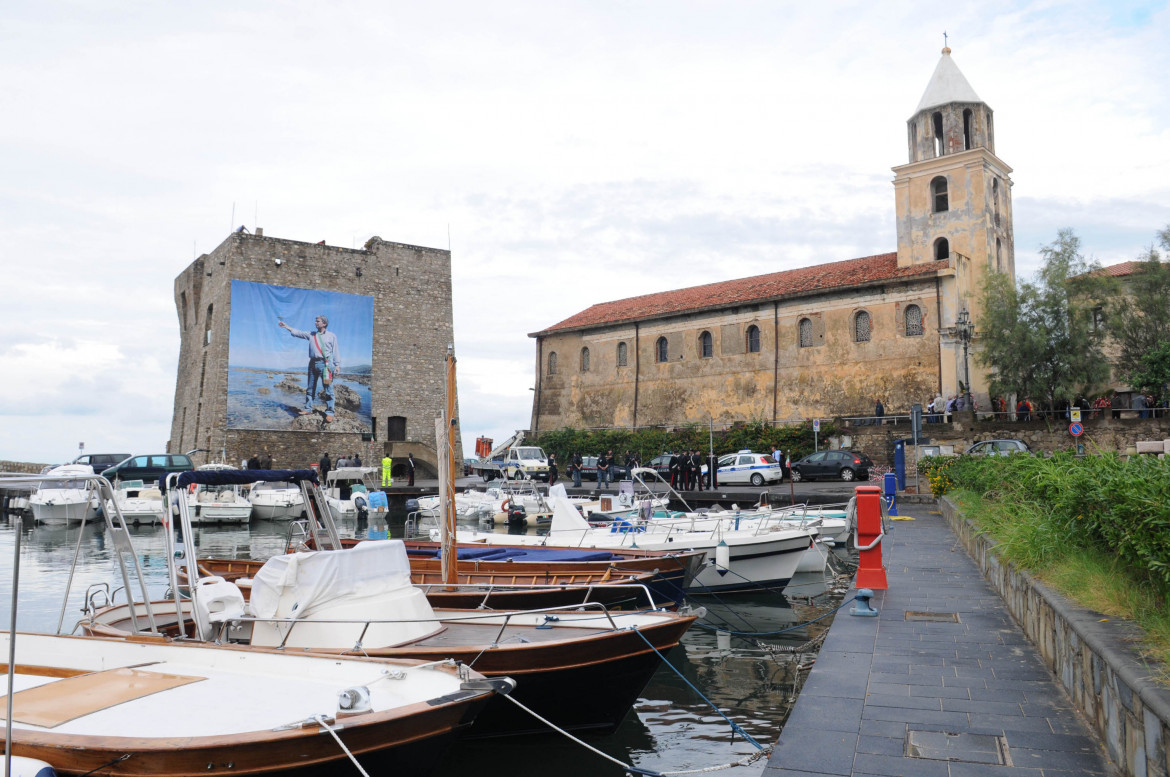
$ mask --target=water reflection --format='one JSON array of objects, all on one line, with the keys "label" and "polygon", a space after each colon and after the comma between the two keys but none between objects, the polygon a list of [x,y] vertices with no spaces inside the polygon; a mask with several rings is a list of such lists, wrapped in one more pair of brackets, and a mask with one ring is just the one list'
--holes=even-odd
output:
[{"label": "water reflection", "polygon": [[[785,595],[773,593],[696,597],[694,602],[709,611],[667,658],[677,672],[661,667],[620,729],[612,735],[587,737],[589,744],[619,761],[652,771],[699,769],[739,761],[757,750],[740,735],[733,735],[730,724],[704,701],[704,696],[749,736],[767,746],[776,741],[815,651],[817,642],[832,620],[807,623],[841,602],[841,591],[833,592],[822,575],[808,575],[793,582]],[[22,524],[19,629],[54,632],[60,620],[67,634],[82,615],[87,588],[106,583],[118,602],[125,599],[116,570],[114,545],[102,523],[79,526],[33,526],[29,517]],[[558,734],[515,740],[462,741],[436,773],[443,777],[468,774],[575,777],[625,774],[625,770]],[[198,556],[265,559],[282,551],[289,541],[289,524],[257,521],[247,526],[197,526],[193,538]],[[159,525],[130,527],[129,531],[152,598],[161,598],[168,590],[165,529]],[[8,629],[13,544],[16,522],[0,516],[0,628]],[[386,518],[348,521],[339,527],[345,537],[402,537],[406,515],[393,513]],[[763,760],[719,772],[728,775],[761,775],[767,762]],[[74,555],[78,561],[70,598],[62,612],[62,596]]]}]

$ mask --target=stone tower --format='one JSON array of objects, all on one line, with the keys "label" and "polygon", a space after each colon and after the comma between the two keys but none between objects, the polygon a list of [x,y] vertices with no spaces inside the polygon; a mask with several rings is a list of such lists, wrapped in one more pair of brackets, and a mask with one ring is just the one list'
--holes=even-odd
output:
[{"label": "stone tower", "polygon": [[970,321],[974,330],[966,342],[968,351],[978,350],[979,298],[982,279],[987,272],[1005,273],[1014,278],[1014,248],[1012,219],[1010,168],[995,155],[994,115],[990,107],[980,99],[953,61],[950,48],[945,48],[913,116],[908,121],[909,163],[894,168],[899,266],[940,263],[940,324],[944,327],[942,341],[942,394],[960,394],[959,383],[968,384],[981,408],[987,409],[987,381],[969,353],[965,358],[961,322]]}]

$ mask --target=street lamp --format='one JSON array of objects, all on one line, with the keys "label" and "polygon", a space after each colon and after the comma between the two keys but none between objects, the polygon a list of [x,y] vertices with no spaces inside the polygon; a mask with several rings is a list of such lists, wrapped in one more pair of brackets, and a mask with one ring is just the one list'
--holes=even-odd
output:
[{"label": "street lamp", "polygon": [[964,378],[965,390],[965,409],[974,412],[970,389],[969,364],[968,360],[969,344],[974,332],[975,326],[971,320],[966,305],[961,310],[955,322],[956,335],[961,341],[963,345]]}]

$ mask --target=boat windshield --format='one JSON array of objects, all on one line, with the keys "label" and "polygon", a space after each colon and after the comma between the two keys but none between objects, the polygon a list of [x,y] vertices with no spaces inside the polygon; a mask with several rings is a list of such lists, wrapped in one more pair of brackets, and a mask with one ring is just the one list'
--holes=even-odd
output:
[{"label": "boat windshield", "polygon": [[48,481],[42,482],[39,486],[39,490],[44,491],[58,489],[67,489],[82,490],[86,489],[87,485],[86,481],[82,480],[69,480],[67,481]]},{"label": "boat windshield", "polygon": [[297,487],[295,484],[283,481],[259,481],[252,486],[252,491],[271,491],[292,489]]}]

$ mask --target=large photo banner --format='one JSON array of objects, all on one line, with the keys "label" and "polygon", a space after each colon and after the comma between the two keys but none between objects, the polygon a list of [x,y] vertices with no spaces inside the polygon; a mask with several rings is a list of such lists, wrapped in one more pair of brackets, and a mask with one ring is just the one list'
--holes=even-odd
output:
[{"label": "large photo banner", "polygon": [[373,297],[369,296],[232,280],[229,340],[229,365],[227,423],[229,428],[270,430],[368,432],[372,429],[370,385],[372,369]]}]

